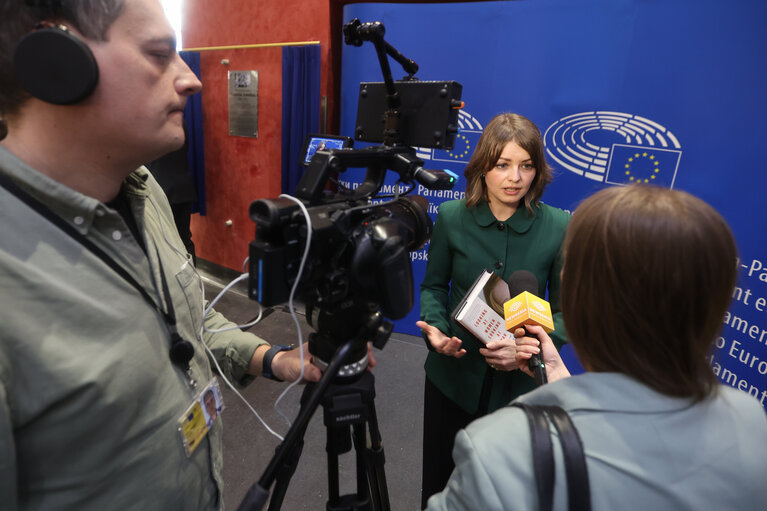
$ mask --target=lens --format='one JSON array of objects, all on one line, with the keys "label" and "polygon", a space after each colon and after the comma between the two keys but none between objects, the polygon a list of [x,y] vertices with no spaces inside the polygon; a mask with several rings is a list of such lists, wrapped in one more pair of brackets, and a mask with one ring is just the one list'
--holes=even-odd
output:
[{"label": "lens", "polygon": [[380,206],[386,210],[388,216],[393,219],[398,221],[404,228],[400,233],[406,243],[406,248],[411,251],[420,249],[430,237],[433,223],[427,213],[428,205],[428,199],[421,196],[399,198],[397,201]]}]

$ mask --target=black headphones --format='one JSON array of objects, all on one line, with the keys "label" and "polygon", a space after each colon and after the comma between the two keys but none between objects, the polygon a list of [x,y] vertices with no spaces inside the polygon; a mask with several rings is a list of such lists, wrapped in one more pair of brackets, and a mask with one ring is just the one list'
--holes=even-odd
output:
[{"label": "black headphones", "polygon": [[97,85],[99,74],[97,62],[89,47],[66,27],[42,21],[34,31],[26,35],[16,46],[14,54],[14,66],[17,79],[22,87],[33,96],[45,102],[60,105],[69,105],[79,102],[91,94]]}]

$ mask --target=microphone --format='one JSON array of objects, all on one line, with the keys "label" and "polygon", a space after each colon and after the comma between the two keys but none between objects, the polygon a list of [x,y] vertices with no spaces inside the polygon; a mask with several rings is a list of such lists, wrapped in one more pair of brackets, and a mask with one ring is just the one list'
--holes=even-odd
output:
[{"label": "microphone", "polygon": [[[526,325],[539,325],[548,333],[554,330],[553,319],[549,303],[537,296],[538,285],[537,278],[530,272],[526,270],[518,270],[511,275],[508,282],[510,294],[513,298],[504,303],[505,326],[507,330],[513,332],[517,328]],[[547,383],[546,369],[541,354],[531,356],[528,362],[528,366],[535,378],[536,383],[540,386]],[[537,336],[528,332],[528,336],[537,338]]]},{"label": "microphone", "polygon": [[456,174],[446,169],[424,169],[422,166],[415,169],[413,176],[417,181],[429,189],[434,190],[451,190],[458,178]]}]

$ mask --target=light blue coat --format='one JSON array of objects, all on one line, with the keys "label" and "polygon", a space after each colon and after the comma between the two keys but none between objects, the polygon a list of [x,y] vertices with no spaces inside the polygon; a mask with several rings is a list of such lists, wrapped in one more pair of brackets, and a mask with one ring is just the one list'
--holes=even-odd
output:
[{"label": "light blue coat", "polygon": [[[550,383],[516,400],[533,404],[554,404],[563,407],[571,416],[583,441],[589,474],[593,511],[610,510],[746,510],[767,509],[767,418],[757,399],[730,387],[720,386],[715,396],[694,405],[690,400],[664,396],[628,377],[614,373],[588,373]],[[538,510],[527,418],[519,408],[506,407],[476,421],[458,433],[453,453],[456,467],[445,490],[430,499],[428,510]],[[554,510],[567,510],[565,475],[559,442],[554,438],[556,472]]]}]

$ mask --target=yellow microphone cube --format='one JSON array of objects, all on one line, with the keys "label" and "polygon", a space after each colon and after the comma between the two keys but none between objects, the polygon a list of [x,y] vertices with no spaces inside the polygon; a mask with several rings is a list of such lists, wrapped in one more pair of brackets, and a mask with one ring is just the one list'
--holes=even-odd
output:
[{"label": "yellow microphone cube", "polygon": [[549,303],[542,299],[526,291],[504,303],[505,326],[507,331],[512,331],[522,325],[540,325],[548,334],[554,330],[552,315]]}]

